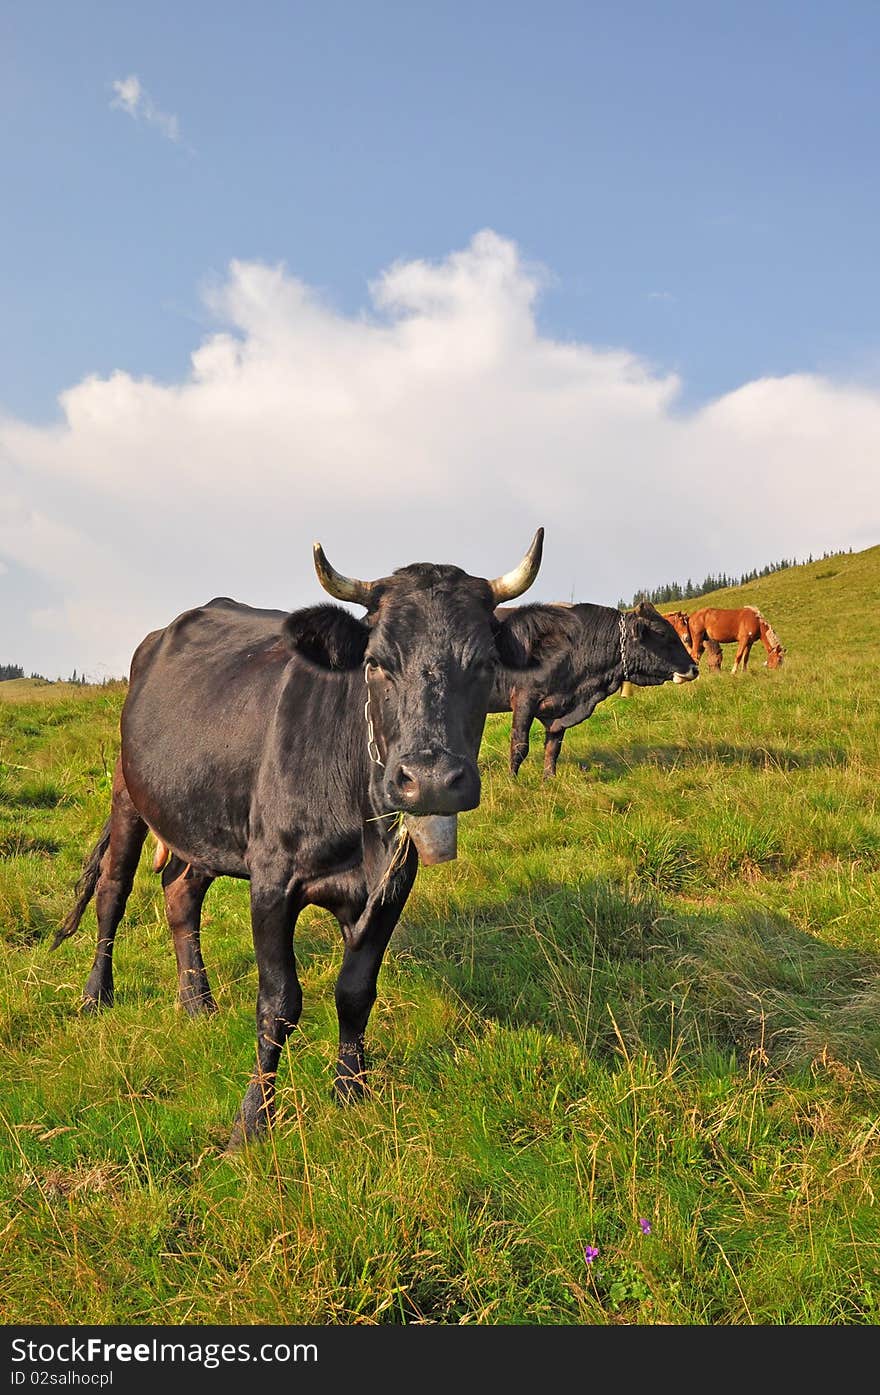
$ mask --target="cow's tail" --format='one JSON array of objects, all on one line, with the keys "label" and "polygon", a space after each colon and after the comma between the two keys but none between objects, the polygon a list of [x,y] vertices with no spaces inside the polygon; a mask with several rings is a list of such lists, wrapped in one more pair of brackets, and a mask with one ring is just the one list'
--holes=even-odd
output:
[{"label": "cow's tail", "polygon": [[76,900],[73,908],[55,935],[50,949],[55,949],[78,929],[80,922],[88,904],[94,894],[100,874],[102,861],[110,841],[111,820],[108,818],[94,847],[84,863],[81,875],[76,885]]}]

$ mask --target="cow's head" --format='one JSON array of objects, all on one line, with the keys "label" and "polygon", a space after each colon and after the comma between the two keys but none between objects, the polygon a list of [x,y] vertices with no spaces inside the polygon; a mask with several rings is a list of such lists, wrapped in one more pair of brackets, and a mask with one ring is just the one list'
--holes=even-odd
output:
[{"label": "cow's head", "polygon": [[698,676],[699,670],[675,629],[649,602],[643,601],[635,609],[621,617],[621,650],[625,677],[641,686],[659,685],[670,680],[677,683],[690,681]]},{"label": "cow's head", "polygon": [[522,594],[533,582],[540,566],[544,530],[539,528],[525,557],[514,570],[492,581],[471,576],[455,566],[418,563],[402,567],[386,578],[367,583],[343,575],[330,566],[319,543],[314,545],[315,567],[322,586],[335,598],[365,606],[367,614],[361,621],[340,610],[354,642],[346,652],[356,654],[364,672],[364,742],[374,767],[374,800],[390,811],[419,815],[455,813],[476,807],[481,797],[477,758],[495,672],[504,654],[504,626],[492,618],[495,607]]}]

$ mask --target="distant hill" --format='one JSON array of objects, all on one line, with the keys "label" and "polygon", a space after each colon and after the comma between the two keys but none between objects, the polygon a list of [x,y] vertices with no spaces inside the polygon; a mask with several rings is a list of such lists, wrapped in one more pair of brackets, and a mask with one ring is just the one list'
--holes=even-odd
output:
[{"label": "distant hill", "polygon": [[807,645],[827,651],[828,661],[837,663],[876,643],[878,631],[878,601],[880,597],[880,544],[860,552],[843,554],[799,565],[758,578],[744,585],[714,591],[680,602],[658,604],[660,612],[681,609],[690,614],[707,605],[734,607],[751,604],[759,608],[776,630],[788,651]]},{"label": "distant hill", "polygon": [[124,681],[118,680],[96,685],[61,681],[54,682],[41,678],[17,678],[0,682],[0,703],[5,702],[54,701],[59,699],[79,696],[87,697],[98,691],[106,691],[125,687]]},{"label": "distant hill", "polygon": [[[698,585],[689,577],[685,583],[675,582],[667,583],[649,590],[643,589],[636,592],[630,602],[619,598],[617,608],[623,610],[632,608],[642,601],[647,601],[657,606],[668,604],[677,605],[706,593],[745,586],[768,575],[799,565],[796,558],[778,560],[759,568],[754,568],[738,575],[729,575],[725,573],[709,574]],[[832,552],[825,552],[821,560],[829,560],[834,557],[852,554],[852,547]],[[802,564],[812,564],[815,559],[810,555]]]}]

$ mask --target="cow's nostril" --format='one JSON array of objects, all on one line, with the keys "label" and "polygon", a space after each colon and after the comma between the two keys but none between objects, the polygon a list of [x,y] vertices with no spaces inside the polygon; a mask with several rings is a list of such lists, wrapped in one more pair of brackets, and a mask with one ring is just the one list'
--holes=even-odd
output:
[{"label": "cow's nostril", "polygon": [[418,785],[418,781],[411,771],[406,766],[400,765],[397,776],[397,783],[400,790],[404,792],[409,792],[415,790]]},{"label": "cow's nostril", "polygon": [[442,780],[443,786],[448,789],[454,789],[460,786],[463,782],[466,776],[466,770],[462,764],[447,771]]}]

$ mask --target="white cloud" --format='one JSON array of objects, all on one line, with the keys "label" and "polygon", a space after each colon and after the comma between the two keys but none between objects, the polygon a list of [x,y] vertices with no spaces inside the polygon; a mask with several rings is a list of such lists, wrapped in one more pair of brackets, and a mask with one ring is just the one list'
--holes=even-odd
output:
[{"label": "white cloud", "polygon": [[111,106],[120,108],[133,117],[137,116],[142,94],[141,82],[135,74],[123,79],[113,81],[112,86],[115,94]]},{"label": "white cloud", "polygon": [[206,298],[219,327],[197,347],[187,378],[170,386],[120,373],[87,379],[62,394],[63,425],[44,428],[0,419],[0,554],[24,567],[42,591],[38,621],[17,604],[0,660],[44,671],[123,671],[143,634],[213,595],[227,594],[252,604],[289,608],[323,599],[311,564],[311,542],[317,537],[341,570],[370,578],[416,559],[453,562],[475,573],[495,575],[517,562],[539,523],[546,527],[545,560],[531,598],[614,601],[638,588],[842,546],[865,547],[880,540],[880,500],[874,465],[880,454],[880,392],[808,375],[754,381],[689,415],[680,410],[678,379],[655,371],[630,352],[555,341],[540,332],[534,316],[542,275],[522,262],[514,244],[486,230],[442,262],[399,262],[375,280],[368,310],[344,316],[283,268],[236,261]]},{"label": "white cloud", "polygon": [[125,78],[112,81],[114,95],[110,106],[121,110],[136,120],[141,118],[159,130],[163,136],[175,143],[180,141],[179,121],[176,115],[167,113],[158,108],[149,94],[144,88],[137,75],[132,74]]}]

